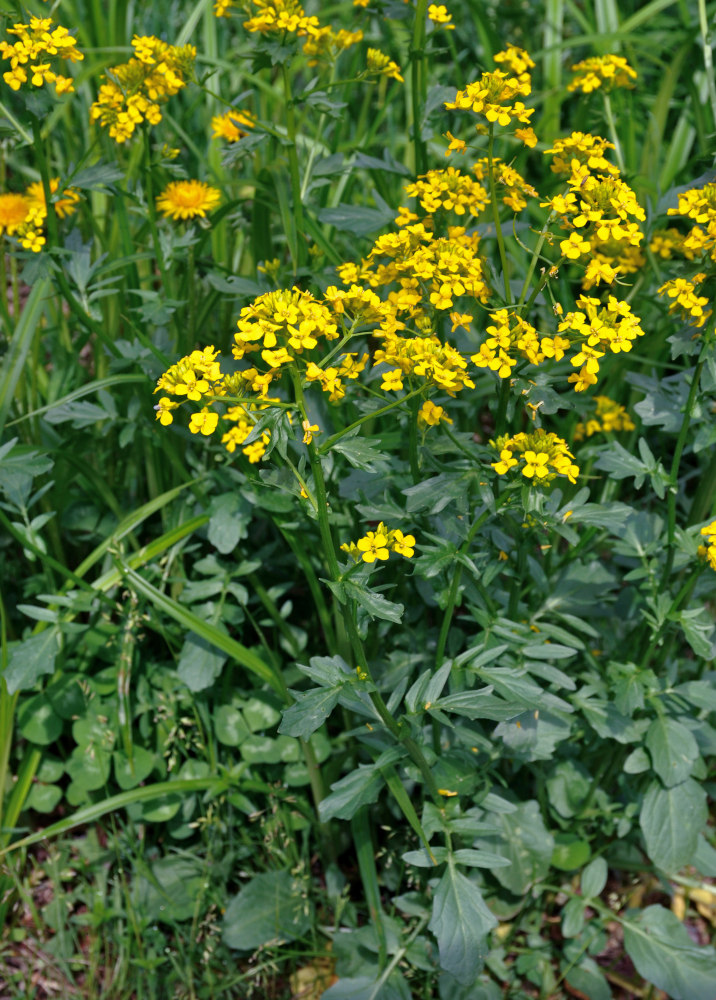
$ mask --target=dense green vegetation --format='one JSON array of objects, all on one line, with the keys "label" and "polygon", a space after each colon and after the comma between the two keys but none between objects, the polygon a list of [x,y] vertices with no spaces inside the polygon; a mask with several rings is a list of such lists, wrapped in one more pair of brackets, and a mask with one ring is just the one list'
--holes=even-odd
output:
[{"label": "dense green vegetation", "polygon": [[0,2],[0,813],[0,998],[242,998],[360,1000],[637,997],[712,1000],[716,997],[714,779],[716,535],[716,340],[711,305],[716,274],[715,96],[711,31],[716,5],[699,0],[506,2],[397,0],[334,3],[83,0]]}]

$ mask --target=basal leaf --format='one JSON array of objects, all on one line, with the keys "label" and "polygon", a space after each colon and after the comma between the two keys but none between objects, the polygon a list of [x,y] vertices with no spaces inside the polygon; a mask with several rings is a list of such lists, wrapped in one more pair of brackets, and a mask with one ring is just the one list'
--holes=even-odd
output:
[{"label": "basal leaf", "polygon": [[279,732],[291,736],[306,739],[324,723],[337,703],[342,689],[341,685],[331,688],[322,688],[304,693],[295,691],[291,692],[296,700],[294,704],[284,711],[282,721],[279,727]]},{"label": "basal leaf", "polygon": [[652,905],[643,910],[635,920],[624,922],[624,942],[626,950],[640,975],[659,989],[664,991],[671,1000],[712,1000],[716,995],[716,952],[712,946],[704,947],[696,946],[683,925],[673,913],[659,905]]},{"label": "basal leaf", "polygon": [[659,781],[654,781],[648,789],[642,805],[639,822],[644,836],[647,852],[654,865],[668,873],[675,872],[690,863],[697,848],[698,838],[707,820],[706,794],[703,788],[690,778],[680,784],[665,789]]},{"label": "basal leaf", "polygon": [[429,929],[437,937],[441,967],[464,985],[474,982],[481,970],[488,950],[487,935],[498,922],[485,904],[478,886],[456,870],[454,863],[450,862],[436,889]]},{"label": "basal leaf", "polygon": [[10,647],[9,660],[3,675],[7,686],[8,693],[13,695],[16,691],[31,689],[41,675],[53,673],[58,650],[59,628],[48,628],[37,634]]}]

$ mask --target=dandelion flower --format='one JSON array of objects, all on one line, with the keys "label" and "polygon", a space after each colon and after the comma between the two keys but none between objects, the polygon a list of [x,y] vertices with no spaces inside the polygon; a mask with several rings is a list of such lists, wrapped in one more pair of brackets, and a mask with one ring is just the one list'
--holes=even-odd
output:
[{"label": "dandelion flower", "polygon": [[30,205],[28,199],[25,195],[17,193],[0,194],[0,236],[6,231],[13,235],[25,220],[30,210]]},{"label": "dandelion flower", "polygon": [[171,181],[157,199],[157,207],[165,217],[183,221],[199,217],[204,217],[218,205],[221,196],[219,190],[197,180]]}]

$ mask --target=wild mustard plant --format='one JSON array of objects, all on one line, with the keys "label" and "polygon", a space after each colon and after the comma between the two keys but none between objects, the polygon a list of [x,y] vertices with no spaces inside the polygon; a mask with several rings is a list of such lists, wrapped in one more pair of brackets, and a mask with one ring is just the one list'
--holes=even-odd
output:
[{"label": "wild mustard plant", "polygon": [[[166,823],[167,836],[196,844],[224,811],[239,810],[249,825],[268,809],[276,853],[265,860],[249,832],[225,867],[238,872],[222,922],[227,947],[248,950],[310,934],[316,881],[326,882],[341,994],[408,996],[421,978],[424,995],[492,997],[505,990],[606,996],[607,928],[617,919],[639,974],[685,1000],[716,975],[713,949],[683,943],[678,917],[659,903],[633,914],[617,891],[603,902],[607,876],[645,856],[663,882],[713,871],[704,785],[711,742],[713,623],[701,605],[714,594],[716,473],[708,417],[714,396],[712,307],[716,230],[713,184],[679,194],[666,229],[632,171],[627,184],[610,97],[639,78],[620,55],[587,58],[566,91],[604,98],[609,140],[585,111],[567,135],[540,134],[541,85],[530,53],[513,45],[485,56],[471,82],[451,82],[456,96],[427,116],[428,46],[454,44],[453,10],[421,0],[399,5],[410,29],[376,48],[384,7],[356,1],[355,20],[323,24],[323,11],[293,0],[219,0],[204,25],[207,38],[219,24],[222,58],[137,33],[130,61],[106,71],[90,114],[100,141],[128,176],[117,189],[117,219],[103,220],[125,255],[121,296],[98,298],[121,340],[109,378],[122,380],[128,359],[155,378],[157,435],[146,435],[151,500],[74,571],[38,612],[51,653],[32,636],[12,647],[9,683],[29,692],[63,655],[82,625],[61,616],[93,616],[92,650],[124,608],[104,607],[118,585],[131,595],[116,684],[102,676],[79,709],[50,674],[44,712],[72,724],[85,711],[68,769],[72,806],[116,779],[140,823]],[[0,197],[0,233],[50,251],[39,260],[88,336],[107,336],[89,309],[94,250],[77,251],[79,234],[102,234],[70,172],[60,173],[47,142],[37,151],[40,182]],[[394,92],[412,116],[404,157],[379,159],[373,124]],[[142,669],[126,639],[141,603],[176,664]],[[202,140],[188,144],[163,107],[191,83],[194,118],[207,98]],[[46,512],[29,520],[30,490],[13,492],[18,512],[8,530],[36,557]],[[138,530],[161,503],[164,475],[167,498],[186,507],[146,544]],[[344,194],[353,158],[382,177],[371,216],[362,181]],[[364,900],[341,896],[343,851],[356,858]],[[431,127],[453,166],[432,166]],[[34,689],[23,717],[23,738],[34,735]],[[685,963],[697,987],[670,976],[670,963]],[[153,781],[169,801],[144,814]],[[165,718],[178,689],[186,697],[171,727]],[[354,120],[342,110],[357,93],[364,102]],[[79,220],[87,225],[63,248],[63,232]],[[139,408],[101,422],[137,423]],[[94,559],[104,563],[95,581],[83,580]],[[203,93],[203,66],[217,74]],[[169,763],[156,747],[170,740]]]}]

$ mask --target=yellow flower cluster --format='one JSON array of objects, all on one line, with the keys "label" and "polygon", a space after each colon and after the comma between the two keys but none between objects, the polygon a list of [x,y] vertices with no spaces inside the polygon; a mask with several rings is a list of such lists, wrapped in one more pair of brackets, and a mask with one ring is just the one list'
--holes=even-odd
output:
[{"label": "yellow flower cluster", "polygon": [[581,391],[596,383],[600,366],[599,361],[607,351],[617,353],[630,351],[634,340],[644,334],[639,318],[631,312],[629,304],[610,295],[605,306],[598,299],[582,295],[576,302],[578,310],[567,313],[558,327],[558,332],[571,331],[579,337],[579,352],[570,359],[574,367],[581,367],[579,372],[569,376],[568,381],[574,384],[575,391]]},{"label": "yellow flower cluster", "polygon": [[571,66],[574,76],[566,88],[571,92],[579,89],[584,93],[590,93],[602,87],[607,91],[617,87],[628,88],[633,86],[631,81],[637,77],[636,71],[629,65],[624,57],[613,55],[590,57]]},{"label": "yellow flower cluster", "polygon": [[590,437],[594,434],[599,432],[610,433],[623,430],[635,430],[635,425],[624,407],[604,395],[595,395],[596,409],[594,416],[585,422],[577,423],[573,435],[573,441],[578,442]]},{"label": "yellow flower cluster", "polygon": [[410,338],[401,337],[393,333],[388,333],[383,339],[383,347],[376,350],[374,354],[374,362],[397,366],[384,377],[382,388],[396,390],[402,389],[402,376],[414,376],[424,380],[453,396],[464,388],[474,388],[474,383],[466,373],[467,363],[460,352],[434,335]]},{"label": "yellow flower cluster", "polygon": [[[527,206],[527,197],[539,197],[538,192],[510,165],[505,163],[496,156],[493,160],[494,181],[498,189],[502,189],[500,194],[502,201],[517,214]],[[482,158],[473,165],[473,170],[480,181],[488,181],[489,175],[489,162],[487,158]]]},{"label": "yellow flower cluster", "polygon": [[394,79],[399,82],[403,82],[403,77],[400,68],[397,63],[391,60],[388,55],[375,48],[368,48],[366,55],[366,72],[370,75],[380,75]]},{"label": "yellow flower cluster", "polygon": [[180,47],[170,45],[152,36],[135,36],[131,42],[136,56],[127,62],[109,69],[96,101],[90,107],[90,119],[109,129],[109,135],[118,143],[122,143],[131,137],[138,125],[145,121],[153,125],[158,123],[162,117],[160,105],[183,88],[192,76],[196,50],[191,44]]},{"label": "yellow flower cluster", "polygon": [[211,121],[212,133],[212,138],[222,138],[231,143],[236,142],[247,135],[249,131],[255,126],[256,118],[252,113],[246,110],[232,109],[219,116],[214,116]]},{"label": "yellow flower cluster", "polygon": [[585,166],[591,171],[618,176],[620,170],[606,159],[605,154],[608,150],[616,148],[612,143],[598,136],[594,136],[589,133],[573,132],[569,136],[555,140],[552,147],[543,151],[545,155],[553,155],[553,160],[549,168],[554,172],[568,177],[576,170],[573,161],[577,160],[578,166]]},{"label": "yellow flower cluster", "polygon": [[575,260],[591,252],[593,236],[602,243],[610,241],[627,245],[638,246],[644,237],[636,222],[629,219],[645,220],[645,212],[638,202],[632,189],[618,177],[611,174],[590,174],[588,164],[579,164],[573,159],[567,194],[558,194],[548,201],[541,203],[542,207],[548,206],[561,220],[563,227],[572,230],[569,237],[559,245],[563,255]]},{"label": "yellow flower cluster", "polygon": [[[499,69],[483,73],[480,79],[467,85],[464,90],[458,91],[454,100],[444,104],[448,110],[470,110],[485,117],[490,124],[509,125],[514,121],[528,125],[534,109],[528,109],[522,101],[514,98],[529,96],[531,92],[531,79],[529,71],[534,65],[533,60],[522,50],[510,45],[508,49],[495,55],[495,62],[506,65],[507,71]],[[534,146],[537,140],[532,129],[516,129],[515,134],[528,146]]]},{"label": "yellow flower cluster", "polygon": [[695,257],[694,251],[685,246],[686,236],[674,227],[663,229],[657,229],[652,232],[649,248],[652,253],[664,259],[670,259],[677,255],[690,259]]},{"label": "yellow flower cluster", "polygon": [[358,43],[364,38],[362,30],[352,31],[341,29],[335,32],[332,27],[328,25],[311,30],[303,47],[304,54],[309,57],[308,66],[315,66],[322,59],[330,64],[334,62],[341,52]]},{"label": "yellow flower cluster", "polygon": [[257,12],[242,24],[248,32],[265,34],[273,34],[294,33],[299,36],[304,36],[319,28],[318,19],[314,16],[307,16],[301,3],[296,0],[250,0],[251,5]]},{"label": "yellow flower cluster", "polygon": [[[16,238],[22,248],[38,253],[47,242],[43,232],[47,211],[43,185],[39,180],[28,185],[25,193],[7,193],[0,195],[0,237],[5,233]],[[65,189],[60,197],[53,202],[54,211],[60,219],[73,214],[79,201],[79,192],[74,189]],[[59,190],[59,178],[50,178],[50,190],[53,195]]]},{"label": "yellow flower cluster", "polygon": [[708,539],[708,546],[699,546],[698,551],[699,555],[708,559],[709,564],[714,571],[716,571],[716,521],[702,528],[700,533]]},{"label": "yellow flower cluster", "polygon": [[586,291],[603,282],[610,284],[619,276],[635,273],[644,266],[646,259],[639,247],[612,239],[602,242],[595,233],[590,238],[589,259],[582,280],[582,288]]},{"label": "yellow flower cluster", "polygon": [[707,278],[703,272],[695,275],[689,280],[681,278],[672,279],[664,283],[657,291],[660,296],[667,295],[672,301],[669,307],[669,314],[679,313],[690,325],[701,328],[712,314],[712,310],[707,307],[710,301],[708,297],[697,295],[698,286]]},{"label": "yellow flower cluster", "polygon": [[[399,317],[403,313],[414,320],[422,316],[423,292],[427,290],[430,304],[434,309],[443,310],[453,309],[453,299],[465,295],[486,302],[489,296],[481,260],[477,255],[478,235],[468,236],[462,227],[450,227],[448,238],[436,238],[421,222],[380,237],[375,243],[367,260],[360,266],[349,264],[339,267],[338,272],[345,284],[362,280],[372,288],[385,288],[393,283],[400,287],[387,295],[392,308],[390,314],[381,322],[381,329],[386,333],[402,328],[404,324]],[[385,263],[380,258],[388,258]]]},{"label": "yellow flower cluster", "polygon": [[[449,167],[445,170],[431,170],[427,174],[419,176],[416,182],[407,185],[403,188],[410,198],[417,198],[424,212],[433,214],[441,209],[463,216],[467,213],[477,218],[491,200],[487,190],[469,176],[454,168]],[[406,209],[399,209],[403,214]]]},{"label": "yellow flower cluster", "polygon": [[80,62],[84,57],[77,47],[74,38],[65,27],[53,26],[52,18],[40,18],[32,16],[29,24],[17,23],[7,30],[6,34],[16,36],[16,40],[11,44],[4,40],[0,40],[0,58],[10,61],[10,70],[2,74],[5,82],[11,89],[16,91],[29,81],[33,87],[41,87],[46,84],[53,84],[58,95],[74,91],[72,79],[56,72],[53,68],[60,61]]},{"label": "yellow flower cluster", "polygon": [[497,373],[500,378],[509,378],[520,357],[534,364],[539,364],[547,358],[552,358],[557,361],[561,360],[570,345],[569,340],[559,336],[538,338],[535,328],[517,314],[506,309],[501,309],[492,314],[493,324],[487,327],[488,339],[482,344],[479,352],[471,356],[471,360],[477,367],[486,368]]},{"label": "yellow flower cluster", "polygon": [[221,195],[219,190],[197,180],[171,181],[156,200],[157,208],[166,218],[170,217],[175,220],[187,221],[197,217],[204,217],[218,205]]},{"label": "yellow flower cluster", "polygon": [[441,406],[436,405],[427,399],[423,404],[418,412],[417,420],[420,427],[426,428],[432,426],[436,426],[442,423],[453,424],[452,420],[447,414],[446,410]]},{"label": "yellow flower cluster", "polygon": [[678,198],[678,207],[668,209],[667,214],[684,216],[696,223],[685,238],[683,244],[684,250],[695,256],[708,253],[712,260],[716,262],[716,183],[711,182],[700,188],[694,188],[680,194]]},{"label": "yellow flower cluster", "polygon": [[373,563],[377,560],[384,561],[389,558],[390,550],[407,558],[414,556],[415,539],[414,535],[404,535],[402,531],[398,529],[389,530],[381,521],[376,530],[367,532],[365,536],[357,541],[341,545],[341,549],[349,554],[356,562],[363,561],[367,563]]},{"label": "yellow flower cluster", "polygon": [[500,455],[499,461],[490,463],[498,474],[503,475],[515,468],[526,478],[539,483],[549,483],[557,476],[565,476],[571,483],[575,483],[579,470],[565,441],[553,433],[540,428],[528,433],[521,432],[511,437],[504,435],[489,443]]}]

